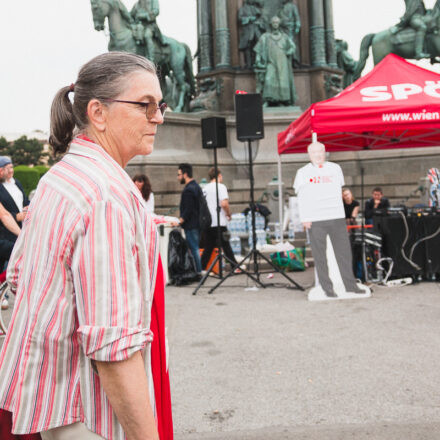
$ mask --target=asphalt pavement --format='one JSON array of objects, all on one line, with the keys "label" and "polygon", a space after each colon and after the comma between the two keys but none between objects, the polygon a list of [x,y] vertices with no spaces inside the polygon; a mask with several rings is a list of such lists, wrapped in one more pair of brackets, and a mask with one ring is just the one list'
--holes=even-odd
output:
[{"label": "asphalt pavement", "polygon": [[[193,297],[194,287],[170,287],[166,288],[168,337],[170,342],[170,367],[176,440],[239,440],[280,439],[317,440],[407,440],[440,439],[440,289],[437,283],[423,283],[397,288],[375,287],[372,298],[318,303],[307,301],[305,293],[282,286],[285,281],[276,276],[279,286],[255,291],[244,290],[248,282],[243,274],[229,281],[230,286],[222,287],[210,295],[205,288]],[[311,285],[314,272],[309,268],[305,273],[294,273],[295,280],[305,285]]]}]

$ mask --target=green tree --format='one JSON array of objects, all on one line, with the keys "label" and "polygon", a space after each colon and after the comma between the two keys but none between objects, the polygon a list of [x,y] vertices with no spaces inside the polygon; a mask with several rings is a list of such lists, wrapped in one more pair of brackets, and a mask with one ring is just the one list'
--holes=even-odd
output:
[{"label": "green tree", "polygon": [[40,177],[39,171],[35,169],[35,167],[31,168],[23,165],[18,166],[14,167],[14,176],[20,181],[23,186],[24,191],[28,196],[31,191],[37,187]]},{"label": "green tree", "polygon": [[1,136],[0,139],[0,155],[6,156],[4,155],[9,155],[10,151],[10,144],[6,139],[5,137]]},{"label": "green tree", "polygon": [[44,152],[44,146],[42,142],[35,138],[29,139],[25,136],[23,136],[13,142],[9,149],[9,155],[15,165],[37,165],[42,164],[44,159],[48,156],[48,153]]}]

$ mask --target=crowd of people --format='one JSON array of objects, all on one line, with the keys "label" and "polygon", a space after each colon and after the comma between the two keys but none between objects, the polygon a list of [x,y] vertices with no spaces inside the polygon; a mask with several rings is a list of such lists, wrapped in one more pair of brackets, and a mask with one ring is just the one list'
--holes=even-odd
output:
[{"label": "crowd of people", "polygon": [[[208,268],[213,252],[218,243],[217,210],[219,210],[221,246],[227,261],[233,265],[238,264],[231,248],[227,231],[227,225],[232,216],[227,188],[223,182],[223,176],[220,169],[215,170],[213,166],[208,173],[209,183],[201,187],[194,178],[192,165],[188,163],[183,163],[178,166],[177,179],[180,184],[184,185],[179,206],[179,221],[171,223],[176,227],[180,226],[184,230],[186,242],[195,262],[196,271],[203,276]],[[365,203],[364,208],[365,224],[369,225],[373,224],[373,215],[390,207],[389,200],[383,196],[383,191],[381,187],[374,187],[371,196]],[[347,225],[354,225],[360,221],[360,202],[354,198],[352,191],[345,186],[342,190],[343,205]],[[144,174],[138,174],[133,177],[133,181],[140,191],[145,202],[148,213],[154,213],[154,196],[149,178]],[[205,197],[211,216],[212,222],[210,227],[202,231],[199,221],[200,197]],[[216,179],[217,176],[218,188],[219,206],[217,206]],[[202,254],[200,250],[201,244],[203,249]]]}]

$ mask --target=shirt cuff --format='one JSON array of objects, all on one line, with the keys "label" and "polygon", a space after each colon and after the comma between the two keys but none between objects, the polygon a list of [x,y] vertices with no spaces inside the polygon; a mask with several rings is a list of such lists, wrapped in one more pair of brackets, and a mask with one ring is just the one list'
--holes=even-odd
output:
[{"label": "shirt cuff", "polygon": [[138,351],[143,349],[147,344],[152,342],[153,338],[153,333],[149,329],[137,327],[138,328],[110,327],[84,326],[80,326],[77,331],[83,349],[86,356],[93,360],[104,362],[120,361],[128,359],[131,355]]}]

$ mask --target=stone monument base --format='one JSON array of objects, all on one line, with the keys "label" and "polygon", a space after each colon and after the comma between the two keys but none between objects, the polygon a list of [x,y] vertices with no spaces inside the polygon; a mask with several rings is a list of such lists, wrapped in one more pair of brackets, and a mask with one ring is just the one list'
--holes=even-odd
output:
[{"label": "stone monument base", "polygon": [[[202,150],[200,119],[218,114],[207,112],[190,114],[166,112],[164,125],[158,128],[153,154],[146,156],[137,156],[127,166],[128,174],[145,173],[150,177],[156,202],[156,213],[176,216],[182,189],[176,178],[178,163],[188,162],[193,165],[196,180],[207,179],[208,170],[213,164],[213,150]],[[365,199],[369,198],[374,187],[381,186],[392,205],[404,202],[409,206],[421,203],[420,194],[409,196],[420,184],[420,178],[425,177],[428,170],[439,161],[440,147],[368,151],[339,152],[328,154],[328,160],[338,163],[343,169],[346,185],[351,188],[356,199],[360,202],[361,190],[360,168],[365,168]],[[228,188],[232,213],[241,212],[249,204],[249,184],[247,150],[246,144],[236,140],[235,116],[231,111],[223,114],[227,122],[227,149],[218,149],[218,164],[222,171],[224,181]],[[277,174],[277,134],[286,129],[289,124],[300,116],[301,112],[295,109],[284,108],[284,113],[264,111],[265,138],[254,144],[256,155],[254,162],[255,198],[267,205],[267,197],[263,195],[267,190],[267,186]],[[294,195],[292,187],[294,177],[298,169],[309,162],[308,154],[291,154],[282,156],[282,174],[287,204],[289,195]]]}]

